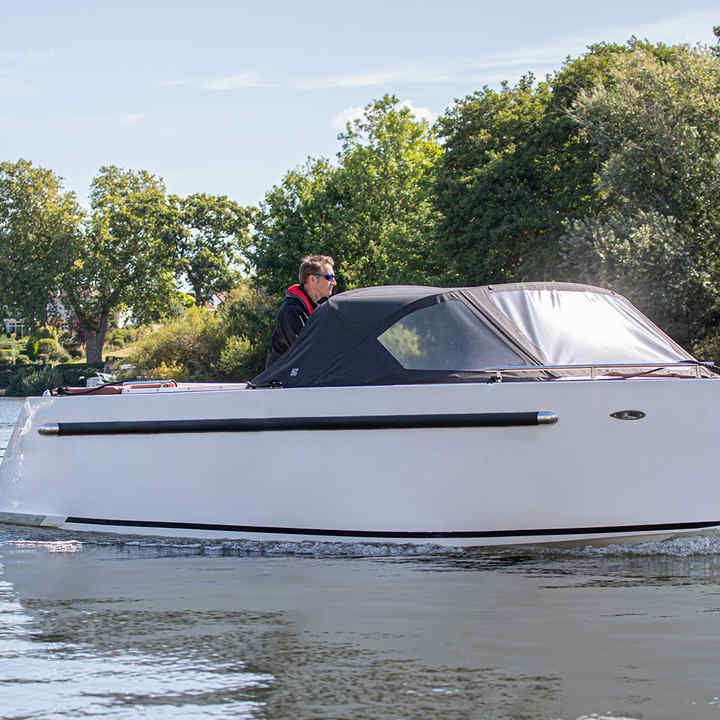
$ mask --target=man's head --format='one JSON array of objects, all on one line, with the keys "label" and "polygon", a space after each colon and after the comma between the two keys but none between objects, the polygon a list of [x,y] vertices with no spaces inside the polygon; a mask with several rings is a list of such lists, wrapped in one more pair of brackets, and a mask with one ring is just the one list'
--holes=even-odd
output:
[{"label": "man's head", "polygon": [[312,300],[317,303],[320,299],[329,297],[332,293],[336,283],[334,275],[334,261],[332,257],[321,255],[314,255],[303,258],[300,266],[299,277],[300,284],[304,287],[305,291]]}]

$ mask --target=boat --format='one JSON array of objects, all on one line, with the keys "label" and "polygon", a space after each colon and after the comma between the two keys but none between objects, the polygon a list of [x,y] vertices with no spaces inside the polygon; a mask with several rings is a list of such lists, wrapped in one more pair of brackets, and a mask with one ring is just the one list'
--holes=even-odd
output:
[{"label": "boat", "polygon": [[0,468],[0,522],[64,530],[224,540],[330,541],[479,547],[524,544],[616,542],[714,532],[720,527],[720,495],[716,486],[720,455],[720,378],[714,366],[696,360],[622,296],[609,290],[580,284],[552,282],[453,288],[394,286],[358,289],[338,294],[319,306],[291,349],[279,361],[246,384],[187,384],[164,381],[105,384],[94,388],[58,388],[25,403]]}]

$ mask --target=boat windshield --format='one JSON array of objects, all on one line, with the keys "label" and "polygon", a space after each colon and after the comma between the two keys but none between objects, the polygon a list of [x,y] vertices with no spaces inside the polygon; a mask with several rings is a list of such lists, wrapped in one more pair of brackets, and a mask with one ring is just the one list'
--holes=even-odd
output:
[{"label": "boat windshield", "polygon": [[670,363],[693,359],[690,355],[677,345],[621,296],[605,293],[540,289],[524,289],[493,293],[492,301],[544,354],[549,365],[567,365],[587,363]]}]

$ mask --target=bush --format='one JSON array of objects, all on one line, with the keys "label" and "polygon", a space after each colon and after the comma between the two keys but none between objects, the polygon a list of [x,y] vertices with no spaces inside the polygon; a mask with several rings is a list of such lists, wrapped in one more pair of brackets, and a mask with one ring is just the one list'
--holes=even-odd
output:
[{"label": "bush", "polygon": [[58,352],[60,347],[56,339],[48,337],[38,339],[37,344],[37,355],[46,355],[49,357]]},{"label": "bush", "polygon": [[135,342],[139,332],[133,328],[116,328],[107,333],[105,346],[108,350],[119,349]]},{"label": "bush", "polygon": [[219,367],[227,379],[238,381],[244,381],[248,380],[255,375],[255,359],[253,351],[253,347],[247,339],[239,336],[230,336],[227,340],[225,345],[220,355],[219,363]]},{"label": "bush", "polygon": [[23,369],[25,371],[16,371],[11,377],[6,392],[6,396],[18,396],[41,395],[47,389],[56,387],[62,384],[62,373],[56,368],[45,366],[37,367],[31,366]]},{"label": "bush", "polygon": [[[221,331],[225,339],[226,363],[222,369],[233,368],[228,374],[232,379],[249,380],[264,370],[271,334],[271,329],[281,300],[268,294],[261,289],[252,289],[247,286],[240,286],[232,290],[220,312]],[[244,350],[233,338],[243,338],[247,343]],[[231,354],[235,359],[230,361]]]},{"label": "bush", "polygon": [[33,337],[38,340],[43,339],[51,339],[58,340],[58,331],[54,327],[50,326],[44,326],[36,329],[33,333]]},{"label": "bush", "polygon": [[32,360],[36,360],[38,355],[38,340],[37,340],[29,336],[25,344],[25,354]]},{"label": "bush", "polygon": [[46,365],[28,365],[16,366],[6,371],[0,371],[0,387],[7,387],[6,394],[14,396],[41,395],[45,389],[63,386],[83,386],[85,378],[95,375],[98,369],[102,369],[102,364],[82,364],[60,364],[53,367]]},{"label": "bush", "polygon": [[147,371],[147,376],[149,379],[168,380],[183,380],[186,371],[182,365],[168,365],[162,362],[158,367],[152,368]]},{"label": "bush", "polygon": [[137,374],[148,376],[168,368],[179,371],[174,379],[191,380],[216,380],[221,373],[218,367],[219,358],[224,345],[224,338],[219,334],[218,321],[215,314],[204,308],[194,307],[189,309],[184,318],[173,321],[141,340],[138,348],[128,360],[136,366]]},{"label": "bush", "polygon": [[6,368],[11,366],[14,362],[14,352],[9,349],[0,349],[0,368]]}]

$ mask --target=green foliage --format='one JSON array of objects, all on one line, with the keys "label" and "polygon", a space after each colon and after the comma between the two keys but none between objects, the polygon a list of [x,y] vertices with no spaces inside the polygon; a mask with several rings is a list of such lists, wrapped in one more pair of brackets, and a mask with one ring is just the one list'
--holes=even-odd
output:
[{"label": "green foliage", "polygon": [[32,337],[36,339],[52,338],[53,339],[58,340],[58,332],[54,327],[50,326],[43,326],[36,329],[32,332]]},{"label": "green foliage", "polygon": [[581,215],[595,208],[598,199],[592,193],[594,174],[600,159],[597,149],[581,135],[579,125],[566,112],[581,90],[593,87],[598,78],[606,77],[615,60],[630,48],[603,44],[592,46],[586,56],[566,62],[562,70],[538,84],[532,75],[526,75],[514,87],[504,82],[498,92],[487,87],[454,103],[438,121],[439,133],[444,140],[445,152],[437,164],[434,192],[436,206],[442,217],[437,239],[449,268],[444,281],[471,284],[507,281],[555,279],[563,219]]},{"label": "green foliage", "polygon": [[6,390],[6,396],[34,396],[41,395],[47,389],[62,385],[62,374],[59,370],[48,365],[43,366],[31,366],[24,371],[20,370],[16,371],[11,377]]},{"label": "green foliage", "polygon": [[258,372],[255,366],[252,350],[252,346],[247,338],[236,336],[231,336],[226,339],[225,345],[222,349],[218,365],[220,369],[227,378],[237,381],[245,381],[254,376]]},{"label": "green foliage", "polygon": [[212,196],[204,194],[194,194],[183,199],[172,195],[168,202],[177,215],[181,228],[181,235],[179,243],[179,273],[192,289],[195,303],[199,305],[208,303],[214,295],[229,291],[235,284],[241,249],[248,246],[248,228],[252,218],[252,212],[223,196]]},{"label": "green foliage", "polygon": [[72,260],[71,248],[77,237],[82,214],[74,194],[63,192],[60,178],[49,170],[34,167],[31,162],[22,159],[14,163],[0,162],[0,286],[2,290],[2,303],[26,320],[44,320],[55,299],[58,275],[66,269]]},{"label": "green foliage", "polygon": [[406,282],[426,282],[437,274],[441,261],[436,255],[431,240],[436,217],[429,201],[428,187],[432,168],[441,153],[440,145],[426,122],[418,120],[391,95],[366,105],[363,117],[349,124],[339,136],[342,146],[334,166],[326,160],[309,160],[305,167],[288,173],[281,184],[267,194],[254,223],[255,230],[248,255],[260,283],[272,293],[278,293],[296,280],[301,256],[314,253],[330,254],[335,258],[339,291],[356,286]]},{"label": "green foliage", "polygon": [[108,350],[117,350],[122,348],[137,341],[140,332],[135,328],[127,327],[125,328],[115,328],[107,332],[105,346]]},{"label": "green foliage", "polygon": [[45,365],[29,365],[17,366],[8,372],[4,378],[0,373],[0,388],[5,382],[6,395],[13,396],[41,395],[45,390],[61,386],[74,386],[83,385],[85,378],[93,375],[100,366],[84,364],[61,364],[56,366]]},{"label": "green foliage", "polygon": [[570,113],[604,161],[596,176],[595,190],[600,211],[567,224],[561,241],[566,271],[580,278],[621,290],[685,345],[707,334],[720,315],[720,60],[705,48],[674,47],[659,55],[644,45],[617,59],[605,83],[598,83],[593,89],[579,93]]},{"label": "green foliage", "polygon": [[59,352],[59,345],[56,339],[51,337],[44,337],[38,340],[38,354],[44,355],[51,356]]},{"label": "green foliage", "polygon": [[61,277],[61,286],[65,300],[75,313],[86,338],[86,350],[89,362],[100,361],[110,314],[121,306],[126,306],[141,322],[166,305],[173,292],[175,252],[180,233],[174,214],[167,204],[163,182],[146,171],[126,171],[113,166],[102,168],[91,184],[90,200],[91,208],[84,234],[74,248],[72,265]]},{"label": "green foliage", "polygon": [[32,360],[36,360],[38,355],[39,341],[31,336],[26,339],[27,340],[25,344],[25,354]]},{"label": "green foliage", "polygon": [[183,318],[174,320],[141,340],[137,349],[128,360],[135,366],[135,373],[143,377],[168,378],[179,380],[227,380],[246,381],[258,374],[264,367],[270,335],[269,331],[279,302],[262,291],[252,290],[247,284],[233,289],[224,304],[214,313],[205,308],[191,307]]},{"label": "green foliage", "polygon": [[220,328],[225,340],[223,365],[222,369],[228,378],[244,381],[253,378],[264,369],[275,315],[281,302],[281,298],[271,296],[262,290],[251,288],[246,284],[233,289],[219,312]]},{"label": "green foliage", "polygon": [[175,380],[214,380],[222,373],[218,365],[225,338],[218,332],[218,320],[214,313],[205,308],[194,307],[189,309],[184,318],[175,320],[142,339],[137,349],[129,360],[135,367],[139,375],[150,376],[151,371],[171,367],[179,370]]}]

